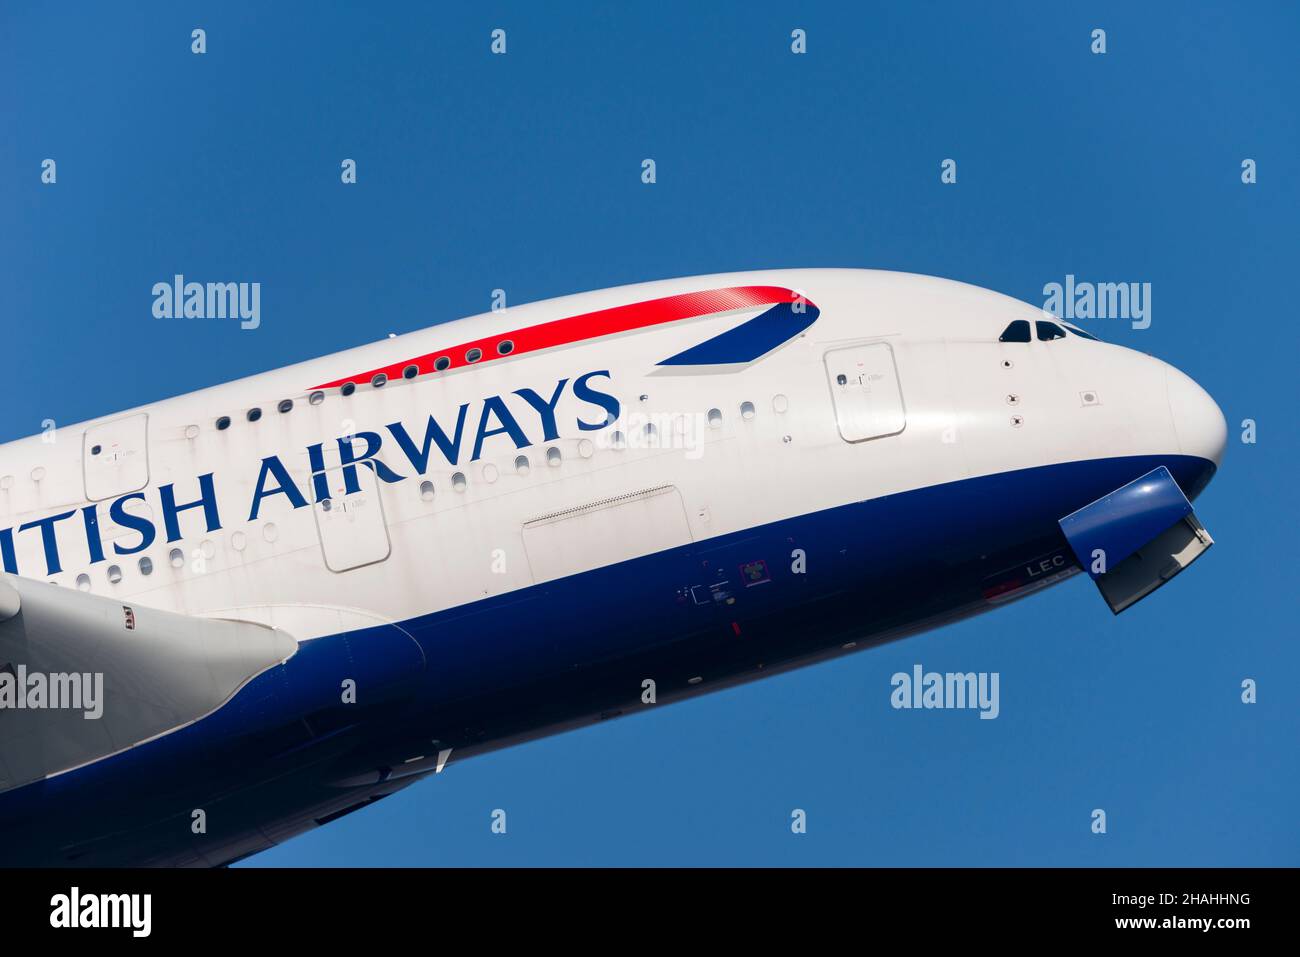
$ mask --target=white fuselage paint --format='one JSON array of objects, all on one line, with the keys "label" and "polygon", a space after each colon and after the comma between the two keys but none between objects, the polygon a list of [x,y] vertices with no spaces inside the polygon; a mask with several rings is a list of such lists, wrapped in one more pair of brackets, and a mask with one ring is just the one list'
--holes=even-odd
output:
[{"label": "white fuselage paint", "polygon": [[[19,573],[94,592],[189,615],[238,618],[273,625],[303,640],[381,621],[400,621],[526,587],[539,580],[525,549],[525,526],[539,518],[599,501],[670,486],[679,494],[686,532],[695,541],[897,492],[1021,468],[1117,455],[1222,453],[1219,438],[1190,429],[1171,411],[1170,382],[1182,374],[1141,353],[1073,336],[1051,342],[999,343],[998,336],[1011,320],[1049,318],[1031,306],[972,286],[908,274],[854,270],[791,270],[700,277],[592,292],[471,317],[60,429],[52,444],[38,436],[0,446],[0,529],[87,507],[115,481],[86,475],[89,442],[131,416],[147,416],[147,448],[100,449],[98,454],[147,455],[147,486],[123,510],[150,519],[159,536],[143,553],[117,556],[112,545],[135,546],[139,532],[109,519],[110,494],[98,503],[105,560],[92,563],[80,514],[54,525],[63,571],[47,575],[46,543],[38,526],[12,535]],[[692,291],[744,285],[778,285],[803,292],[821,311],[805,333],[740,370],[690,371],[657,368],[655,364],[759,313],[759,308],[679,322],[374,387],[362,381],[350,397],[328,388],[321,404],[308,403],[311,386],[457,344],[586,312]],[[309,446],[324,442],[326,465],[337,464],[336,437],[370,431],[384,436],[379,458],[405,480],[387,485],[363,468],[363,483],[379,487],[327,531],[334,554],[375,559],[345,571],[330,570],[320,534],[321,504],[294,509],[286,494],[264,496],[250,521],[261,461],[276,455],[311,500]],[[825,358],[830,350],[881,341],[891,346],[906,412],[905,428],[893,435],[852,443],[840,435]],[[434,450],[426,473],[419,476],[384,427],[400,421],[419,443],[430,413],[449,431],[462,404],[469,405],[459,464],[452,467]],[[180,541],[166,544],[158,488],[171,483],[178,503],[196,500],[205,473],[211,473],[222,527],[209,533],[200,508],[179,513]],[[505,432],[486,437],[479,459],[469,462],[483,399],[501,395],[533,443],[521,450]],[[574,379],[597,369],[609,375],[592,383],[619,400],[621,421],[598,431],[581,431],[576,422],[601,418],[600,408],[573,395]],[[512,392],[529,387],[545,398],[567,378],[556,412],[559,438],[543,442],[538,412]],[[658,423],[662,447],[615,447],[611,435],[648,420]],[[689,442],[663,433],[675,417],[686,419]],[[116,474],[133,485],[145,463],[136,459]],[[601,562],[640,554],[636,541],[621,555],[616,541]],[[721,422],[698,428],[716,408]],[[221,432],[213,424],[223,415],[233,423]],[[260,421],[247,421],[249,408],[262,409]]]}]

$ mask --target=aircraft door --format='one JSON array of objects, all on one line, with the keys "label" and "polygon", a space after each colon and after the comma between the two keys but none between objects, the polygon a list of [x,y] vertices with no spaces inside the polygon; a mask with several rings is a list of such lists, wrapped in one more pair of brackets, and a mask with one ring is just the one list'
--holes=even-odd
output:
[{"label": "aircraft door", "polygon": [[839,432],[845,441],[853,443],[900,433],[906,425],[905,409],[892,347],[884,341],[831,350],[825,354],[825,364],[833,399]]},{"label": "aircraft door", "polygon": [[[324,473],[331,497],[312,503],[325,563],[331,571],[342,572],[385,560],[391,552],[380,492],[380,482],[373,469],[364,464],[326,469]],[[355,473],[354,491],[349,489],[346,472]]]},{"label": "aircraft door", "polygon": [[147,436],[148,413],[140,413],[91,426],[83,435],[83,470],[86,498],[91,501],[100,501],[143,489],[149,483],[149,470]]}]

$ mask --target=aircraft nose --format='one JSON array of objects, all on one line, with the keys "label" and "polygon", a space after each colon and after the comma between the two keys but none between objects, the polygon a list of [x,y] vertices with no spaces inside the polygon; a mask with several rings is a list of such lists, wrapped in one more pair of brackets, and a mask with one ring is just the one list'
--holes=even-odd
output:
[{"label": "aircraft nose", "polygon": [[1194,456],[1212,462],[1217,470],[1222,460],[1227,440],[1227,424],[1222,411],[1210,395],[1191,378],[1174,367],[1166,364],[1166,388],[1174,426],[1183,454]]}]

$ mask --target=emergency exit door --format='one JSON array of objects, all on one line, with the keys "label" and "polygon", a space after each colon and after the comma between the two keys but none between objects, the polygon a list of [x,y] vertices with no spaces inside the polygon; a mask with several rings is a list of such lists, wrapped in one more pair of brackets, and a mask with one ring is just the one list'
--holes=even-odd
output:
[{"label": "emergency exit door", "polygon": [[904,429],[906,421],[902,394],[892,348],[887,342],[878,342],[832,350],[824,356],[839,432],[846,442],[856,442],[897,434]]}]

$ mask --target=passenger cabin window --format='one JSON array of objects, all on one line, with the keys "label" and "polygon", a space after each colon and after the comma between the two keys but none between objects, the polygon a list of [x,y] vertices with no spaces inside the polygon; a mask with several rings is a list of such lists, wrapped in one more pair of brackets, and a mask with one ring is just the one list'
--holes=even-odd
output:
[{"label": "passenger cabin window", "polygon": [[1066,334],[1062,328],[1054,322],[1038,320],[1036,324],[1037,336],[1040,341],[1049,341],[1064,338]]},{"label": "passenger cabin window", "polygon": [[1028,320],[1015,320],[1008,325],[999,338],[999,342],[1027,343],[1031,341],[1031,330]]}]

